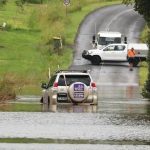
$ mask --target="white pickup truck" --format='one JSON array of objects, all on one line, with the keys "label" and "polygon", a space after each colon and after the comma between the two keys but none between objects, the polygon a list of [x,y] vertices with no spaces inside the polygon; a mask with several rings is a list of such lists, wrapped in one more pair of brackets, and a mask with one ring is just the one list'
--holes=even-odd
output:
[{"label": "white pickup truck", "polygon": [[95,35],[94,35],[92,40],[93,48],[95,48],[99,49],[106,46],[107,45],[112,44],[116,43],[115,44],[119,43],[117,44],[122,43],[127,43],[127,37],[125,37],[122,33],[118,32],[106,31],[101,31],[99,32]]},{"label": "white pickup truck", "polygon": [[103,61],[108,61],[123,62],[128,61],[127,53],[128,49],[132,48],[132,46],[135,50],[136,54],[134,64],[134,66],[137,66],[140,61],[145,61],[147,57],[149,48],[148,48],[147,44],[141,43],[135,43],[131,44],[111,44],[106,46],[101,49],[98,49],[84,50],[82,54],[82,57],[86,59],[90,60],[93,65],[98,65]]}]

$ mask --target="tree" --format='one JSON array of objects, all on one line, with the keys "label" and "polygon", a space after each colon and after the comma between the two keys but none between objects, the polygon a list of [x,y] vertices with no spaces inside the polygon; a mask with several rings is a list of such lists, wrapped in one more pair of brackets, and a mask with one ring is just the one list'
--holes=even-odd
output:
[{"label": "tree", "polygon": [[[127,4],[127,5],[135,3],[134,4],[134,8],[136,12],[137,10],[139,14],[143,15],[145,19],[149,29],[150,27],[150,0],[123,0],[123,3]],[[144,87],[143,92],[143,96],[150,98],[150,50],[149,50],[147,59],[148,67],[148,73],[147,80]],[[150,49],[150,31],[148,34],[148,43]]]},{"label": "tree", "polygon": [[150,1],[148,0],[135,0],[135,6],[134,7],[136,11],[137,11],[144,16],[145,19],[148,24],[150,23]]},{"label": "tree", "polygon": [[149,10],[150,6],[150,0],[123,0],[123,3],[127,4],[127,5],[135,3],[134,4],[134,8],[136,12],[137,10],[139,14],[143,15],[145,19],[147,22],[148,23],[150,23],[150,8]]}]

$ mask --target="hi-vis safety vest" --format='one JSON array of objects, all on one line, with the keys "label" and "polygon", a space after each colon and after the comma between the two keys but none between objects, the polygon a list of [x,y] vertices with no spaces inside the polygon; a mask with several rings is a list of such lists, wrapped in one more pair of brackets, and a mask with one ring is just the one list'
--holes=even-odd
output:
[{"label": "hi-vis safety vest", "polygon": [[128,49],[128,57],[135,57],[135,51],[130,49],[129,51]]}]

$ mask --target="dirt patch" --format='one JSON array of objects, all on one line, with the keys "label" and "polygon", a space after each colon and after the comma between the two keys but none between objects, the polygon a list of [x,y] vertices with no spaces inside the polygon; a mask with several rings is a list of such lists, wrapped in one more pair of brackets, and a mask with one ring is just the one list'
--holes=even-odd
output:
[{"label": "dirt patch", "polygon": [[4,75],[0,81],[0,101],[4,101],[14,99],[16,98],[15,86],[13,85],[15,85],[14,78],[10,78],[13,76],[8,75]]},{"label": "dirt patch", "polygon": [[9,93],[4,93],[0,92],[0,102],[3,102],[7,100],[14,100],[16,98],[16,94],[15,93],[7,94]]}]

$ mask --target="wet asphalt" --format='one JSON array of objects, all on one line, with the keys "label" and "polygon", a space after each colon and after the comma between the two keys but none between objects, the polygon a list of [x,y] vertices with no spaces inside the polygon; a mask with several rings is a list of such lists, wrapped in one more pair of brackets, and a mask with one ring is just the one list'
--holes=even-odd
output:
[{"label": "wet asphalt", "polygon": [[[96,83],[98,88],[99,98],[99,107],[98,111],[108,112],[129,113],[149,112],[149,102],[142,97],[141,92],[141,88],[139,85],[139,78],[138,73],[140,65],[137,67],[135,67],[133,71],[129,71],[128,64],[127,62],[121,63],[111,63],[113,62],[106,63],[102,63],[98,66],[91,65],[90,62],[82,58],[82,51],[93,48],[91,43],[92,39],[92,35],[100,31],[120,31],[123,35],[127,36],[128,42],[129,43],[139,42],[139,37],[142,30],[145,24],[143,17],[133,10],[133,6],[117,5],[109,7],[105,7],[101,9],[95,11],[86,17],[80,26],[75,42],[75,50],[73,63],[70,69],[87,69],[91,71],[91,74]],[[141,104],[139,110],[138,104]],[[131,106],[132,110],[127,108]]]},{"label": "wet asphalt", "polygon": [[[34,150],[35,148],[40,150],[45,149],[61,150],[63,149],[80,150],[97,150],[101,149],[106,150],[135,150],[150,150],[150,104],[148,100],[143,98],[140,94],[141,90],[139,85],[138,70],[140,66],[137,67],[131,72],[128,67],[128,63],[103,63],[98,66],[91,65],[90,62],[82,58],[81,54],[84,49],[90,49],[92,36],[94,33],[101,30],[106,31],[118,31],[124,34],[128,37],[128,42],[138,42],[140,33],[145,23],[143,18],[133,10],[132,6],[116,5],[117,6],[106,7],[95,11],[85,18],[85,19],[80,26],[75,42],[75,47],[73,65],[69,68],[74,69],[89,69],[93,78],[97,84],[99,97],[98,106],[80,105],[82,106],[74,105],[61,105],[48,107],[43,105],[42,108],[42,112],[0,112],[0,138],[43,138],[52,139],[52,144],[0,144],[0,148],[8,150],[17,150],[25,148]],[[84,140],[84,144],[80,143]]]}]

